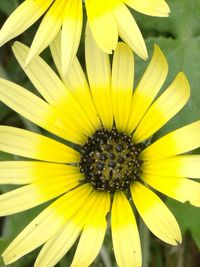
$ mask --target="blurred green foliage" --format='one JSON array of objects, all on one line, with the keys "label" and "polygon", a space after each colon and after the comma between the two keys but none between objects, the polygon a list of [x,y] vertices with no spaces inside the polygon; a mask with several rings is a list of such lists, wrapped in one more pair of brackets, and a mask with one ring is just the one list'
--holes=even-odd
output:
[{"label": "blurred green foliage", "polygon": [[[194,0],[186,1],[184,0],[167,0],[171,10],[171,14],[169,18],[163,18],[149,17],[138,13],[132,10],[145,39],[151,59],[153,44],[158,44],[166,55],[169,63],[169,74],[163,89],[167,87],[179,71],[184,71],[190,81],[191,89],[191,98],[185,107],[165,126],[160,130],[154,138],[157,138],[170,131],[200,118],[200,77],[199,73],[200,65],[200,0]],[[166,203],[175,215],[180,225],[184,237],[183,244],[176,247],[170,247],[148,233],[141,221],[140,223],[143,249],[145,247],[144,267],[195,267],[200,266],[200,209],[190,206],[188,203],[182,204],[167,198]],[[0,239],[0,253],[9,243],[23,228],[31,219],[43,209],[42,204],[41,206],[22,213],[10,216],[0,221],[0,229],[2,237]],[[34,91],[32,86],[21,69],[14,58],[11,49],[12,41],[0,48],[0,77],[8,79]],[[1,124],[10,125],[27,128],[36,131],[40,130],[33,124],[23,119],[0,102],[0,120]],[[92,266],[97,267],[111,267],[115,266],[110,234],[108,233],[104,242],[105,246],[102,250],[99,256]],[[0,0],[0,27],[7,17],[22,1],[14,0]],[[32,267],[38,251],[34,251],[12,265],[12,267]],[[37,22],[28,30],[16,39],[28,45],[30,44],[36,30],[39,22]],[[136,56],[136,68],[135,83],[137,83],[147,65],[148,64]],[[61,262],[57,265],[58,267],[69,266],[73,253],[73,248]],[[82,39],[78,54],[83,65],[84,54],[83,40]],[[0,160],[6,160],[13,159],[12,155],[0,152]],[[48,49],[42,54],[48,62],[52,65],[52,60]],[[9,185],[0,188],[1,193],[11,189]],[[4,266],[2,261],[0,261],[0,266]],[[194,152],[199,153],[200,149]]]}]

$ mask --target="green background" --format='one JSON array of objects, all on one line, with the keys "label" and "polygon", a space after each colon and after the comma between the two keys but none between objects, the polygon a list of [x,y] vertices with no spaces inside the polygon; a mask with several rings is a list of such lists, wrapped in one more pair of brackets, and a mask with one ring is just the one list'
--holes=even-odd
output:
[{"label": "green background", "polygon": [[[164,127],[157,133],[156,138],[172,130],[196,120],[200,118],[200,0],[167,0],[171,10],[171,14],[169,18],[160,18],[145,16],[131,10],[136,19],[145,39],[149,53],[149,59],[152,54],[153,44],[158,44],[166,55],[169,65],[169,74],[163,89],[167,87],[179,71],[184,71],[190,81],[191,89],[191,97],[186,106]],[[175,215],[180,225],[183,236],[183,243],[176,247],[169,246],[156,238],[148,231],[141,221],[139,222],[143,251],[143,267],[195,267],[200,266],[200,209],[190,206],[188,203],[182,204],[170,199],[166,199],[166,203],[170,209]],[[1,234],[0,243],[0,253],[9,243],[23,228],[31,219],[43,209],[43,205],[25,212],[7,217],[0,220],[0,230]],[[13,40],[0,49],[0,76],[15,82],[29,89],[34,91],[34,89],[17,63],[11,51]],[[41,131],[36,126],[18,115],[0,102],[0,123],[29,129],[35,131]],[[92,266],[99,267],[101,266],[110,267],[116,266],[113,254],[111,238],[108,232],[100,254]],[[14,10],[21,1],[13,0],[0,0],[0,27],[10,13]],[[37,256],[38,250],[36,250],[11,265],[14,267],[29,267],[33,266],[34,260]],[[28,30],[15,39],[29,45],[40,22],[37,22]],[[135,56],[136,62],[136,70],[135,79],[137,83],[148,63]],[[62,259],[57,266],[69,266],[72,258],[75,247]],[[48,48],[42,55],[54,69]],[[82,39],[78,54],[83,65],[84,53],[83,41]],[[16,157],[0,152],[0,160],[16,159]],[[0,194],[14,188],[10,186],[0,186]],[[4,266],[1,259],[0,266]],[[194,153],[200,153],[197,149]]]}]

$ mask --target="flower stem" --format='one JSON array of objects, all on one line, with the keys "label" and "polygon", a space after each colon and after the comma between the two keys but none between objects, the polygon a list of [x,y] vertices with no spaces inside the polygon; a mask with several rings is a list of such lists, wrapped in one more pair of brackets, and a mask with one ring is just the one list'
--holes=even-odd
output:
[{"label": "flower stem", "polygon": [[105,266],[106,267],[112,267],[112,264],[110,259],[109,254],[104,245],[103,245],[100,252],[101,257],[103,262]]},{"label": "flower stem", "polygon": [[141,266],[145,267],[149,267],[150,255],[150,250],[149,252],[150,246],[150,233],[148,229],[140,217],[139,226],[140,235],[142,251],[143,259],[143,265]]}]

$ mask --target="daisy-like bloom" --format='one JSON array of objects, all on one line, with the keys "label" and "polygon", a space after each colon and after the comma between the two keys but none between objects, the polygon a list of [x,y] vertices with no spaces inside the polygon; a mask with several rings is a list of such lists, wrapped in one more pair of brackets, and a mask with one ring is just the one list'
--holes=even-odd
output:
[{"label": "daisy-like bloom", "polygon": [[[59,140],[26,130],[8,126],[0,126],[0,150],[30,159],[18,161],[1,161],[0,183],[24,185],[14,190],[0,195],[0,215],[4,216],[26,210],[50,200],[53,200],[14,240],[2,254],[5,264],[10,264],[43,244],[35,263],[35,267],[52,267],[65,255],[80,236],[71,267],[81,267],[88,266],[92,263],[100,251],[107,228],[107,222],[110,221],[114,253],[119,267],[141,267],[142,262],[139,233],[133,210],[133,203],[147,226],[160,239],[173,245],[181,242],[181,233],[175,218],[160,198],[154,191],[156,190],[170,197],[182,202],[188,201],[195,206],[200,206],[200,184],[188,178],[200,178],[200,156],[183,154],[200,146],[200,120],[172,132],[151,143],[151,136],[172,118],[186,103],[190,94],[189,83],[181,71],[166,90],[160,96],[156,97],[166,78],[168,70],[167,62],[159,47],[155,46],[152,59],[139,83],[133,92],[134,61],[131,49],[125,43],[118,43],[113,59],[111,69],[108,54],[102,52],[96,44],[88,27],[86,37],[86,65],[89,85],[76,57],[67,74],[60,79],[38,55],[24,70],[42,98],[9,81],[0,78],[0,99],[17,112],[42,128],[59,137]],[[13,50],[18,61],[23,67],[29,50],[24,44],[15,43]],[[58,37],[51,45],[52,53],[59,72],[62,73],[60,60],[61,56],[60,41]]]},{"label": "daisy-like bloom", "polygon": [[[62,65],[62,69],[65,74],[69,65],[76,54],[79,44],[82,28],[82,0],[25,0],[9,17],[3,26],[0,32],[0,46],[22,33],[33,24],[37,20],[43,15],[43,18],[32,43],[30,51],[26,58],[25,65],[27,65],[34,57],[42,52],[54,39],[61,28],[62,30],[61,52],[63,60]],[[147,59],[147,53],[145,43],[138,27],[134,19],[126,5],[134,9],[139,12],[152,16],[165,17],[169,15],[169,8],[164,0],[128,0],[124,1],[120,0],[85,0],[84,3],[86,10],[89,23],[94,37],[99,47],[106,53],[111,53],[117,46],[118,35],[141,57]]]}]

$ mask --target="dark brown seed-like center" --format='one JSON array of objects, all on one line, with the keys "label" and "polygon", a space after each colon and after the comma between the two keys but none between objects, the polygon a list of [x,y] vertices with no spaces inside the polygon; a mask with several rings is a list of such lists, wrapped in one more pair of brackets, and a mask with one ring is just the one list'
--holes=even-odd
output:
[{"label": "dark brown seed-like center", "polygon": [[111,131],[104,128],[96,131],[93,136],[89,137],[86,143],[82,146],[81,150],[80,171],[84,174],[84,178],[83,182],[90,182],[96,190],[103,191],[114,192],[118,190],[124,190],[128,189],[130,184],[135,180],[139,179],[141,162],[139,159],[139,155],[141,151],[141,146],[133,143],[131,136],[124,133],[120,133],[114,127]]}]

